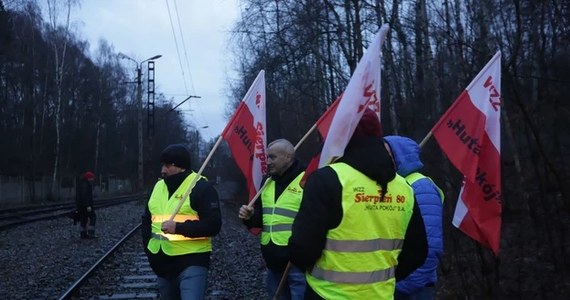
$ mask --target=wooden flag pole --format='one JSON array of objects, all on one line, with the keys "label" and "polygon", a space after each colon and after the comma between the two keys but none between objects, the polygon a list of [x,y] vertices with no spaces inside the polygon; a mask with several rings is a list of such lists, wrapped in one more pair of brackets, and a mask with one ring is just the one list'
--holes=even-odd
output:
[{"label": "wooden flag pole", "polygon": [[[277,300],[279,297],[280,292],[285,284],[287,280],[288,274],[292,265],[293,264],[289,261],[283,273],[282,277],[274,295],[273,300]],[[315,123],[301,139],[295,146],[295,150],[299,149],[298,148],[307,138],[317,127],[317,123]]]},{"label": "wooden flag pole", "polygon": [[429,131],[428,133],[419,144],[419,147],[422,148],[425,143],[430,139],[432,135],[432,131]]},{"label": "wooden flag pole", "polygon": [[285,284],[287,276],[287,273],[288,275],[290,269],[292,266],[291,262],[288,262],[288,263],[284,271],[283,275],[277,288],[274,295],[273,300],[278,300],[280,292]]},{"label": "wooden flag pole", "polygon": [[180,199],[178,204],[176,208],[169,219],[171,222],[178,213],[185,200],[190,194],[192,190],[201,176],[200,176],[211,158],[213,154],[221,142],[222,140],[222,136],[220,135],[218,139],[199,170],[194,178],[190,184],[189,188],[187,190],[181,199]]},{"label": "wooden flag pole", "polygon": [[[237,109],[232,116],[230,120],[222,132],[222,133],[218,139],[198,172],[196,177],[191,183],[188,189],[180,200],[175,210],[171,216],[169,220],[172,221],[180,209],[185,200],[190,194],[197,181],[198,181],[202,172],[208,163],[212,156],[215,151],[221,142],[226,131],[229,129],[228,126],[233,123],[234,118],[238,115],[240,111],[246,105],[243,105],[245,100],[249,98],[257,83],[260,78],[264,79],[263,80],[263,84],[265,85],[264,74],[264,70],[261,70],[257,76],[253,83],[249,88],[245,96],[243,101],[240,102]],[[263,89],[263,93],[265,93],[265,86]]]},{"label": "wooden flag pole", "polygon": [[317,123],[315,123],[299,141],[295,146],[294,148],[296,151],[299,147],[308,137],[317,127]]},{"label": "wooden flag pole", "polygon": [[[276,291],[275,295],[273,299],[274,300],[278,299],[279,292],[286,281],[286,279],[288,275],[289,269],[290,269],[292,265],[290,261],[289,261],[287,266],[284,272],[279,285]],[[389,28],[387,24],[383,24],[379,31],[380,39],[380,52],[379,54],[381,59],[381,49],[387,34],[388,28]],[[311,128],[306,136],[316,128],[316,122],[315,125]],[[366,101],[365,106],[368,106],[368,104],[370,100],[370,98],[369,97]],[[332,162],[336,161],[339,157],[333,157],[331,162]],[[381,74],[381,68],[379,68],[378,79],[380,78]],[[379,86],[378,88],[374,88],[378,90],[375,92],[379,92]],[[377,95],[378,97],[378,101],[380,101],[379,99],[379,95]],[[377,112],[379,118],[379,111],[378,113]],[[376,81],[379,82],[379,80]]]},{"label": "wooden flag pole", "polygon": [[250,201],[247,206],[250,208],[253,207],[254,204],[257,199],[258,199],[262,192],[264,188],[265,188],[269,181],[269,179],[268,178],[260,188],[254,197]]}]

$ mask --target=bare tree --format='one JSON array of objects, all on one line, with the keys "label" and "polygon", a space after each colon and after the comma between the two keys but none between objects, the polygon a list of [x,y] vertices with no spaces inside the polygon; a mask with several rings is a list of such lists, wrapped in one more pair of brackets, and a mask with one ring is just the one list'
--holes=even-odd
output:
[{"label": "bare tree", "polygon": [[75,0],[65,0],[63,4],[65,16],[63,22],[63,27],[60,27],[59,21],[60,23],[59,15],[61,2],[54,0],[47,0],[48,15],[51,34],[60,36],[60,39],[53,39],[52,44],[55,63],[55,82],[56,86],[55,105],[55,131],[56,135],[55,152],[55,157],[53,166],[52,183],[51,189],[54,194],[57,186],[57,181],[60,159],[60,147],[61,137],[60,129],[62,120],[61,119],[62,93],[65,62],[70,25],[70,18],[72,6],[78,2]]}]

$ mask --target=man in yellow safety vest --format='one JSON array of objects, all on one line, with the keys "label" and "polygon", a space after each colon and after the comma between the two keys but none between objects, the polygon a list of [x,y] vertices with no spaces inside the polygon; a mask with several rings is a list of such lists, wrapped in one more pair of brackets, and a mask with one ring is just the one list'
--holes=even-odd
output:
[{"label": "man in yellow safety vest", "polygon": [[374,112],[367,109],[358,124],[345,150],[343,157],[328,166],[318,169],[308,176],[300,209],[294,222],[289,247],[292,263],[306,270],[307,286],[304,299],[393,299],[396,279],[405,277],[423,263],[427,254],[427,245],[425,229],[411,188],[402,177],[396,174],[394,164],[381,139],[382,131],[378,118]]},{"label": "man in yellow safety vest", "polygon": [[[261,227],[261,248],[263,257],[267,267],[266,286],[269,296],[273,299],[289,260],[289,255],[287,247],[289,238],[291,234],[291,227],[300,205],[303,190],[299,184],[303,177],[305,168],[295,157],[295,150],[293,145],[285,139],[278,139],[269,144],[267,150],[267,164],[269,177],[262,192],[260,201],[256,201],[256,208],[244,205],[239,209],[239,216],[248,227]],[[287,273],[286,285],[279,293],[279,299],[303,299],[306,283],[304,272],[294,265]]]},{"label": "man in yellow safety vest", "polygon": [[[204,299],[207,286],[207,276],[212,248],[211,237],[219,233],[221,226],[221,217],[218,194],[211,184],[203,177],[197,178],[199,175],[190,169],[190,151],[183,144],[174,144],[165,148],[161,153],[162,173],[163,178],[156,183],[146,207],[142,222],[143,243],[151,267],[158,277],[158,286],[161,299]],[[188,197],[183,197],[193,181],[197,181]],[[180,201],[184,201],[177,212]],[[174,220],[169,220],[174,212]]]}]

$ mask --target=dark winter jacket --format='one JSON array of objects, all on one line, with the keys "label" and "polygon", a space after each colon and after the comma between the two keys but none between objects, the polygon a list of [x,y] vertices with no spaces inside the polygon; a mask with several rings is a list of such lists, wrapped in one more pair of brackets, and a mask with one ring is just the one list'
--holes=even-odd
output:
[{"label": "dark winter jacket", "polygon": [[[218,196],[217,192],[211,184],[203,178],[198,181],[190,194],[191,203],[190,204],[191,208],[197,212],[199,220],[190,220],[183,223],[177,223],[175,234],[180,234],[189,237],[196,237],[213,236],[219,233],[221,226],[221,215]],[[142,220],[142,234],[143,246],[148,257],[150,265],[153,270],[159,277],[170,278],[174,278],[182,271],[190,266],[198,266],[209,267],[210,256],[211,252],[197,253],[175,256],[166,255],[161,249],[157,254],[152,254],[147,248],[151,235],[151,215],[147,204]],[[192,171],[188,170],[187,171],[164,178],[170,197],[182,183],[186,177],[190,175]]]},{"label": "dark winter jacket", "polygon": [[[266,264],[267,268],[275,272],[280,272],[284,270],[289,260],[289,254],[287,246],[280,246],[276,245],[270,240],[267,245],[261,245],[262,255]],[[276,201],[285,189],[299,174],[305,170],[305,166],[296,159],[295,162],[280,176],[272,176],[271,178],[275,183],[275,197],[274,201]],[[262,227],[262,200],[258,199],[255,204],[253,216],[248,220],[244,220],[244,224],[249,228]]]},{"label": "dark winter jacket", "polygon": [[[325,245],[328,230],[335,228],[339,225],[342,219],[342,188],[337,175],[331,167],[323,167],[309,174],[305,187],[302,203],[293,225],[292,235],[289,241],[289,249],[292,263],[301,268],[309,271],[320,257]],[[361,137],[352,139],[346,147],[344,156],[339,161],[346,163],[377,182],[387,183],[395,177],[395,171],[393,163],[381,140],[376,137]],[[414,204],[412,216],[406,232],[403,248],[398,258],[398,264],[395,276],[397,280],[407,276],[424,262],[427,254],[427,244],[424,226],[417,204]],[[307,285],[306,299],[317,299],[321,298]]]},{"label": "dark winter jacket", "polygon": [[93,188],[92,183],[87,180],[83,178],[79,180],[76,192],[76,205],[78,210],[81,211],[86,210],[86,208],[90,206],[93,208]]},{"label": "dark winter jacket", "polygon": [[[427,178],[423,178],[413,182],[412,187],[426,228],[428,243],[428,255],[423,265],[404,279],[397,282],[396,288],[399,292],[410,295],[427,286],[433,286],[437,280],[437,268],[439,259],[443,252],[443,235],[442,228],[443,200],[439,190],[433,181]],[[389,144],[397,169],[398,174],[404,177],[417,172],[424,166],[420,159],[420,149],[418,144],[414,141],[406,137],[396,136],[386,136],[385,141]]]}]

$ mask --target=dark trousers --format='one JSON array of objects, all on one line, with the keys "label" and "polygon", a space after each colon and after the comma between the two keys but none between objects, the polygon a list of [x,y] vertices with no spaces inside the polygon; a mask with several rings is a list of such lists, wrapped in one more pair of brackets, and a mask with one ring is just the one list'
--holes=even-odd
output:
[{"label": "dark trousers", "polygon": [[96,225],[96,215],[93,209],[91,212],[87,212],[86,208],[79,212],[80,215],[80,222],[81,228],[86,228],[87,224],[88,225],[91,227]]},{"label": "dark trousers", "polygon": [[85,209],[80,209],[79,211],[80,233],[81,238],[90,238],[95,237],[95,233],[96,215],[93,209],[90,213]]}]

